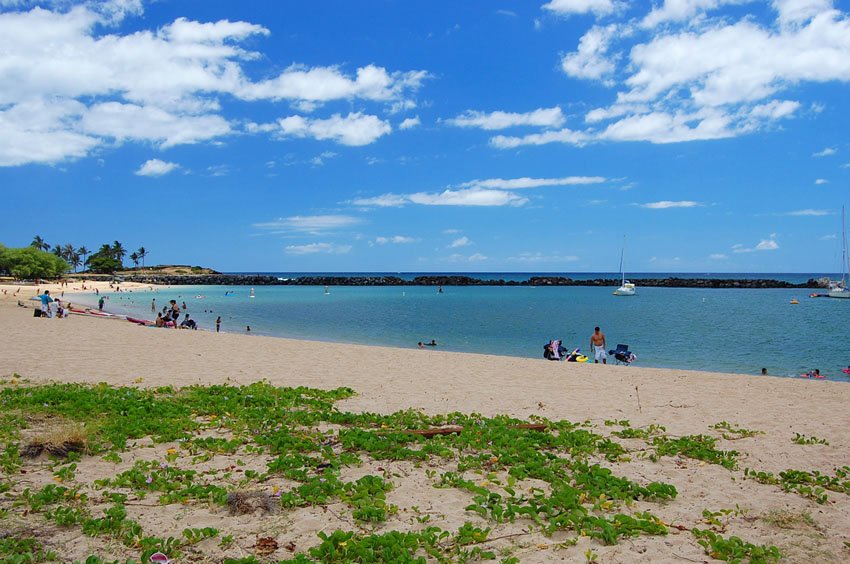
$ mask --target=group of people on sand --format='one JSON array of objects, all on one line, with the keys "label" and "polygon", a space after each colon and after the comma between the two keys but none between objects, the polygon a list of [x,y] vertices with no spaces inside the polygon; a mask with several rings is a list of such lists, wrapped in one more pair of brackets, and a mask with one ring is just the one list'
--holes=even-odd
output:
[{"label": "group of people on sand", "polygon": [[50,295],[49,290],[46,290],[38,296],[41,302],[40,307],[35,316],[46,318],[67,318],[69,303],[66,308],[59,297],[55,299]]},{"label": "group of people on sand", "polygon": [[[180,320],[181,312],[181,306],[177,304],[177,300],[171,299],[168,305],[162,307],[162,311],[157,313],[157,317],[155,323],[155,327],[172,327],[176,329],[187,329],[198,330],[198,325],[190,316],[188,312],[184,311],[188,309],[185,300],[182,304],[182,309],[184,313],[184,317],[182,321]],[[152,302],[152,309],[155,308],[155,298]]]}]

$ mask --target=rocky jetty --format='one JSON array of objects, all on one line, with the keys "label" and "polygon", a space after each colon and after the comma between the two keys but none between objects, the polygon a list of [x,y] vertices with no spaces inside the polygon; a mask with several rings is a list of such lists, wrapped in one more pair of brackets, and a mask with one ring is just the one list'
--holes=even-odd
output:
[{"label": "rocky jetty", "polygon": [[[614,287],[619,286],[621,280],[614,278],[576,279],[560,276],[536,276],[522,281],[498,279],[482,279],[459,275],[440,275],[418,276],[409,281],[395,276],[305,276],[293,278],[280,278],[264,275],[226,274],[140,274],[122,276],[123,280],[145,284],[168,285],[231,285],[254,286],[275,285],[348,286],[595,286]],[[810,279],[806,283],[796,284],[774,279],[728,279],[667,277],[669,278],[631,278],[638,287],[767,289],[768,288],[821,288],[820,280]]]}]

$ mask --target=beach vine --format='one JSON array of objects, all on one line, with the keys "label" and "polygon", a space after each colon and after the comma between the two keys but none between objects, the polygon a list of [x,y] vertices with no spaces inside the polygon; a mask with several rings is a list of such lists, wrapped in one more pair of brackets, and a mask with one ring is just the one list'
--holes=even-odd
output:
[{"label": "beach vine", "polygon": [[[415,409],[386,414],[345,412],[335,404],[355,394],[351,389],[278,388],[267,384],[143,388],[76,384],[33,384],[20,380],[0,388],[0,492],[0,517],[25,507],[28,531],[37,531],[39,522],[123,546],[124,556],[145,559],[157,551],[172,557],[213,553],[224,562],[262,562],[273,553],[295,562],[426,562],[462,562],[487,559],[518,562],[522,545],[507,540],[536,534],[559,540],[542,546],[567,551],[581,540],[589,560],[598,553],[586,542],[613,545],[629,537],[666,535],[671,527],[652,510],[678,498],[678,488],[665,482],[642,482],[617,474],[612,467],[631,460],[634,454],[616,439],[645,441],[653,457],[684,456],[734,470],[738,452],[718,449],[715,438],[705,435],[669,437],[662,425],[634,428],[626,421],[611,421],[622,428],[607,437],[595,431],[591,423],[453,413],[431,416]],[[179,536],[151,536],[127,509],[143,505],[209,507],[211,511],[237,513],[272,513],[316,509],[333,513],[346,527],[320,532],[313,546],[279,547],[274,538],[250,541],[214,527],[185,528]],[[388,468],[397,462],[420,474],[435,488],[451,488],[466,496],[466,522],[455,530],[438,527],[417,507],[401,507],[392,498],[401,476]],[[0,544],[0,557],[10,561],[35,562],[51,560],[58,550],[46,535],[30,534],[28,542]],[[677,524],[675,529],[692,531],[699,545],[709,543],[714,554],[762,554],[761,550]],[[117,468],[104,477],[82,480],[80,470],[87,458]],[[32,487],[19,478],[24,467],[32,475],[44,468],[48,482]],[[86,562],[110,561],[108,555],[92,554]],[[386,530],[405,522],[414,530]],[[152,448],[152,456],[137,456],[142,447]],[[768,546],[763,553],[770,557],[779,550]],[[493,534],[507,526],[513,534]],[[821,487],[839,488],[834,479]],[[232,556],[251,549],[254,556]],[[359,478],[346,478],[356,468]]]}]

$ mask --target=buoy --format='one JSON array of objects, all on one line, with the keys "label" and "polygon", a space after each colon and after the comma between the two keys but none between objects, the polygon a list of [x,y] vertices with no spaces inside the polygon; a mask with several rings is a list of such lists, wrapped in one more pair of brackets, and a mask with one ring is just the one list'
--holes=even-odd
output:
[{"label": "buoy", "polygon": [[792,299],[790,302],[791,305],[794,305],[799,304],[798,300],[796,299]]}]

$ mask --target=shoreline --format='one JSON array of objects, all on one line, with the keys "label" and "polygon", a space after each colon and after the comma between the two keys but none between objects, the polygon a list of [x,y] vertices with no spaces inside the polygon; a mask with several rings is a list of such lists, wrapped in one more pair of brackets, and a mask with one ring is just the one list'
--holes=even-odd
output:
[{"label": "shoreline", "polygon": [[[349,346],[388,349],[396,351],[415,351],[419,349],[413,342],[408,346],[391,343],[378,343],[320,337],[269,333],[255,328],[249,334],[243,329],[233,330],[234,324],[229,320],[225,320],[224,329],[219,333],[254,338],[266,338],[309,343],[319,346]],[[680,371],[697,374],[725,374],[748,377],[763,376],[756,371],[728,369],[717,369],[711,366],[695,368],[644,364],[639,358],[639,364],[631,366],[616,366],[611,356],[609,366],[632,370],[636,368],[655,370]],[[87,283],[93,285],[84,290],[80,287],[66,286],[65,291],[71,298],[67,296],[62,301],[73,303],[77,306],[97,311],[97,295],[92,292],[94,285],[100,290],[109,294],[114,298],[116,294],[107,282]],[[124,316],[153,321],[155,313],[151,314],[147,305],[122,303],[117,300],[113,300],[102,310],[116,317],[106,319],[113,321],[118,320],[126,323]],[[470,354],[497,358],[501,359],[540,360],[537,356],[494,352],[480,352],[426,347],[426,352],[456,355]],[[154,286],[147,284],[124,282],[120,294],[132,295],[133,291],[152,292],[180,291],[184,286]],[[768,375],[774,379],[793,380],[802,379],[796,370],[787,373],[771,371]],[[824,380],[845,384],[850,383],[850,375],[828,372]],[[205,333],[216,333],[214,325],[210,325],[208,320],[196,332]],[[42,284],[40,290],[50,289],[53,296],[59,288],[57,284],[48,285]],[[27,307],[37,307],[37,302],[24,300]],[[0,302],[7,301],[10,296],[0,294]],[[27,295],[34,294],[35,286],[22,286],[31,289]],[[195,320],[199,319],[200,313],[190,312]],[[0,285],[0,289],[10,289],[9,285]],[[72,296],[86,296],[75,301]],[[76,314],[71,314],[74,318],[82,316]],[[247,320],[249,324],[254,325],[253,321]]]}]

